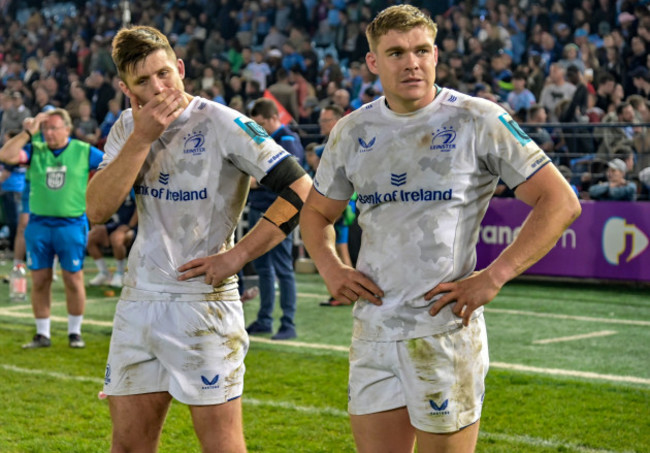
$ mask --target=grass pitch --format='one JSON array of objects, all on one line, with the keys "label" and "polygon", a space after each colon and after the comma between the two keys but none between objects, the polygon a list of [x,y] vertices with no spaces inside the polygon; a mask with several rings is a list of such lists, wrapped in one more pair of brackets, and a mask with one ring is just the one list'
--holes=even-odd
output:
[{"label": "grass pitch", "polygon": [[[511,282],[486,309],[491,363],[477,452],[507,452],[650,452],[650,300],[647,289],[577,284]],[[8,303],[8,285],[0,286],[0,452],[108,452],[110,443],[110,420],[107,403],[96,398],[102,383],[116,297],[104,297],[104,288],[89,288],[83,334],[88,348],[74,351],[67,347],[67,323],[62,282],[54,283],[52,348],[26,351],[19,348],[35,333],[30,304]],[[249,452],[354,452],[354,445],[346,414],[347,392],[347,351],[351,328],[351,307],[319,307],[318,302],[326,298],[326,289],[317,275],[298,275],[299,303],[296,320],[299,337],[296,342],[274,342],[265,337],[253,337],[247,360],[246,384],[243,400],[245,433]],[[199,451],[186,406],[173,403],[162,436],[160,452]],[[252,321],[259,306],[259,298],[245,303],[246,322]],[[88,262],[86,280],[94,275],[94,266]],[[0,263],[0,274],[8,274],[9,263]]]}]

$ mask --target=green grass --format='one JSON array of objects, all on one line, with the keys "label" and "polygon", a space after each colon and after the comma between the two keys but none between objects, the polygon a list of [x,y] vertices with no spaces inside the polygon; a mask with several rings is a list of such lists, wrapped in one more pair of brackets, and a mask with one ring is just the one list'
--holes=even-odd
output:
[{"label": "green grass", "polygon": [[[646,290],[616,286],[609,287],[554,283],[512,282],[486,309],[492,366],[489,375],[477,452],[649,452],[650,446],[650,302]],[[7,284],[0,288],[0,452],[107,452],[110,444],[110,420],[107,403],[97,398],[102,382],[116,297],[105,297],[102,289],[90,288],[83,332],[88,348],[74,351],[67,347],[63,289],[60,281],[55,283],[51,349],[24,351],[19,347],[35,333],[29,304],[9,304]],[[345,349],[350,341],[351,307],[319,307],[318,302],[326,297],[326,289],[317,275],[299,275],[298,340],[313,347],[253,339],[246,361],[247,369],[243,402],[245,434],[250,452],[354,452],[354,445],[346,413],[347,395],[347,356]],[[173,403],[163,433],[160,452],[199,451],[186,405]],[[535,341],[591,334],[605,331],[616,332],[609,335],[541,344]],[[257,298],[244,305],[247,322],[253,321],[260,302]],[[9,272],[7,263],[0,265],[0,274]],[[87,279],[95,272],[89,262]]]}]

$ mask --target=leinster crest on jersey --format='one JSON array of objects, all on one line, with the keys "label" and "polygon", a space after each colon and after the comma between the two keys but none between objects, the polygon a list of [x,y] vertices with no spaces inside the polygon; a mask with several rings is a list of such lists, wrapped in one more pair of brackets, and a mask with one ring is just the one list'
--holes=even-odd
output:
[{"label": "leinster crest on jersey", "polygon": [[62,188],[65,184],[66,172],[67,169],[66,166],[61,166],[57,167],[46,167],[46,184],[48,189],[53,190],[57,190]]}]

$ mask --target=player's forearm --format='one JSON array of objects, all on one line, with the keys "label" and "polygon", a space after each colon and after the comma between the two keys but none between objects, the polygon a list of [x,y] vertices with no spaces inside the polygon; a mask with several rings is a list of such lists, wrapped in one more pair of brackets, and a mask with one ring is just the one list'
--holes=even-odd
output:
[{"label": "player's forearm", "polygon": [[501,287],[508,281],[519,275],[546,255],[558,241],[564,232],[580,214],[581,210],[580,204],[573,193],[563,191],[559,194],[547,194],[539,200],[525,221],[516,239],[499,256],[486,270],[496,284]]},{"label": "player's forearm", "polygon": [[119,207],[133,186],[136,178],[150,149],[151,143],[139,140],[132,135],[126,142],[118,155],[104,168],[96,173],[90,181],[87,191],[87,215],[92,223],[104,223]]},{"label": "player's forearm", "polygon": [[14,165],[19,163],[21,150],[29,143],[31,136],[24,130],[8,140],[2,148],[0,148],[0,161],[6,163]]},{"label": "player's forearm", "polygon": [[341,265],[341,262],[336,251],[335,242],[335,230],[332,222],[310,205],[306,204],[301,213],[300,226],[301,238],[311,258],[321,274],[324,278],[332,267]]},{"label": "player's forearm", "polygon": [[306,199],[311,187],[311,179],[306,173],[288,186],[295,196],[290,199],[285,199],[281,194],[267,210],[262,220],[255,225],[244,238],[239,241],[233,249],[244,264],[260,256],[269,251],[285,239],[288,234],[295,228],[302,204]]}]

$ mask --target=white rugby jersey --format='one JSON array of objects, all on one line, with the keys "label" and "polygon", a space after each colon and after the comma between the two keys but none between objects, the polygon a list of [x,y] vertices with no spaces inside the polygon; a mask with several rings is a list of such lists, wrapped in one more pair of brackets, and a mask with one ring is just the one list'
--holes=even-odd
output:
[{"label": "white rugby jersey", "polygon": [[550,160],[498,104],[443,88],[428,106],[410,114],[396,114],[388,108],[383,97],[358,109],[340,120],[331,134],[314,179],[314,187],[324,196],[339,200],[348,199],[355,190],[358,194],[359,224],[363,231],[357,269],[372,279],[385,293],[382,306],[375,306],[365,301],[356,304],[354,336],[361,339],[389,341],[420,337],[448,330],[460,324],[462,320],[452,313],[450,303],[433,318],[427,312],[433,302],[424,301],[424,294],[441,282],[455,281],[469,275],[475,269],[479,227],[500,176],[511,189],[525,181]]},{"label": "white rugby jersey", "polygon": [[[211,101],[195,97],[179,118],[175,120],[152,146],[134,184],[139,222],[137,236],[129,257],[122,298],[130,300],[238,300],[236,277],[231,277],[215,288],[204,283],[204,275],[185,282],[178,281],[178,267],[196,258],[205,257],[234,246],[234,232],[247,198],[250,175],[260,181],[278,162],[291,155],[272,140],[260,126],[239,112]],[[120,151],[133,129],[132,110],[125,110],[111,130],[105,146],[105,157],[99,168],[105,167]]]}]

